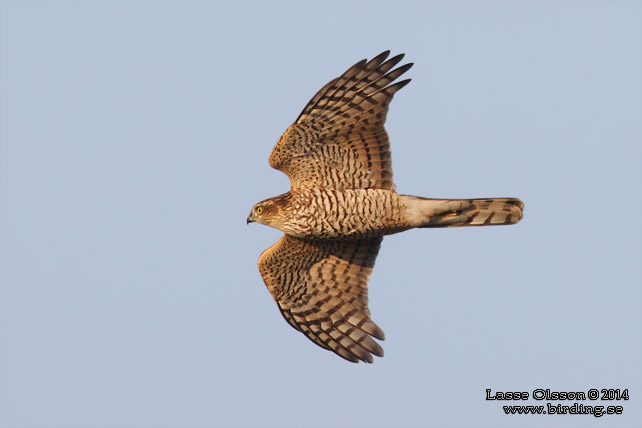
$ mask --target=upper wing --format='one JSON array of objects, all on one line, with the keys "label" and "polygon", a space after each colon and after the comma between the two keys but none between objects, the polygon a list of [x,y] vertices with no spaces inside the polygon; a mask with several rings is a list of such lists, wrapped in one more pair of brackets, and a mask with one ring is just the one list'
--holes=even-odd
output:
[{"label": "upper wing", "polygon": [[394,189],[388,136],[384,128],[388,108],[395,92],[411,81],[409,79],[390,84],[414,64],[409,63],[392,70],[403,58],[403,53],[386,61],[390,51],[386,51],[368,62],[364,59],[347,70],[344,74],[328,83],[310,100],[297,119],[281,137],[270,154],[269,161],[271,166],[284,172],[289,176],[292,188],[324,187],[338,189],[373,188]]},{"label": "upper wing", "polygon": [[350,241],[307,241],[285,235],[259,257],[259,270],[267,287],[277,303],[282,314],[288,323],[319,345],[352,362],[364,361],[373,362],[372,355],[383,356],[383,350],[370,336],[383,340],[385,334],[370,318],[367,294],[367,283],[383,238],[374,238]]}]

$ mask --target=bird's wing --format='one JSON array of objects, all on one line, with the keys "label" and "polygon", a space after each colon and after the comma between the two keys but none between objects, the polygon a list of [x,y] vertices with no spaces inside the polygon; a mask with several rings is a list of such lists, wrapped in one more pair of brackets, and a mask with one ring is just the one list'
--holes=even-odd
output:
[{"label": "bird's wing", "polygon": [[367,283],[382,241],[381,237],[350,241],[330,240],[308,241],[284,235],[278,242],[261,254],[259,261],[259,270],[268,289],[274,298],[282,314],[291,326],[300,331],[319,346],[332,351],[350,362],[373,362],[372,354],[383,357],[383,349],[371,337],[384,340],[384,333],[370,318],[367,293]]},{"label": "bird's wing", "polygon": [[284,133],[271,152],[269,160],[271,166],[282,171],[289,176],[292,188],[302,188],[323,187],[337,189],[377,188],[384,189],[394,189],[388,136],[384,128],[389,105],[395,93],[409,82],[410,78],[391,84],[411,67],[412,62],[392,70],[402,59],[404,55],[400,54],[386,61],[390,51],[386,51],[369,61],[362,60],[347,70],[344,74],[328,83],[310,100],[297,119]]}]

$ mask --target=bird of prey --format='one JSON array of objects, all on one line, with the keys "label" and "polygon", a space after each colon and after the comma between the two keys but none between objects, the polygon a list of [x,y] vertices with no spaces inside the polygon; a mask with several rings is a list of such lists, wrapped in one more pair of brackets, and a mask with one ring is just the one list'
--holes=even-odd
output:
[{"label": "bird of prey", "polygon": [[393,183],[389,142],[384,126],[389,105],[395,93],[409,83],[410,79],[394,82],[411,67],[412,63],[396,67],[405,55],[401,54],[389,59],[387,50],[369,61],[361,60],[320,89],[278,141],[269,156],[269,164],[289,176],[291,187],[290,192],[259,202],[253,206],[247,220],[271,226],[284,232],[284,236],[261,254],[258,265],[261,276],[286,321],[316,344],[351,362],[373,362],[373,355],[383,357],[383,349],[374,339],[384,340],[384,333],[371,319],[368,307],[367,284],[384,235],[392,234],[415,228],[503,225],[517,223],[522,217],[523,203],[517,198],[437,199],[398,194]]}]

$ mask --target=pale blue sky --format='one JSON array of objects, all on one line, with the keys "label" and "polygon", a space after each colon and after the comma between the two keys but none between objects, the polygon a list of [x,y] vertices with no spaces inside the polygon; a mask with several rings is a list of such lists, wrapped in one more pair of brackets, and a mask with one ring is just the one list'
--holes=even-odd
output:
[{"label": "pale blue sky", "polygon": [[[0,426],[5,427],[340,427],[490,427],[642,427],[642,58],[640,1],[414,2],[1,1],[0,6]],[[288,190],[287,177],[269,167],[266,159],[275,142],[318,88],[361,58],[370,58],[386,49],[407,54],[412,82],[395,96],[388,118],[396,185],[401,193],[433,197],[519,196],[526,204],[524,221],[513,227],[414,230],[385,239],[370,282],[371,315],[386,333],[385,357],[370,365],[353,365],[314,345],[284,322],[255,268],[259,254],[281,236],[277,230],[244,222],[253,203]],[[622,404],[623,415],[506,416],[499,403],[484,400],[486,387],[498,391],[587,391],[591,388],[629,388],[630,401],[581,403],[591,405]]]}]

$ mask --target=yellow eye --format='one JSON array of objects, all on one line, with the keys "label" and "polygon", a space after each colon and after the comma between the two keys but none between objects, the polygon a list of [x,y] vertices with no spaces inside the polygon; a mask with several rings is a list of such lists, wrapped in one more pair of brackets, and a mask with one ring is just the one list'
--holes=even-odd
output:
[{"label": "yellow eye", "polygon": [[259,216],[260,215],[263,213],[263,207],[260,206],[256,208],[256,212]]}]

